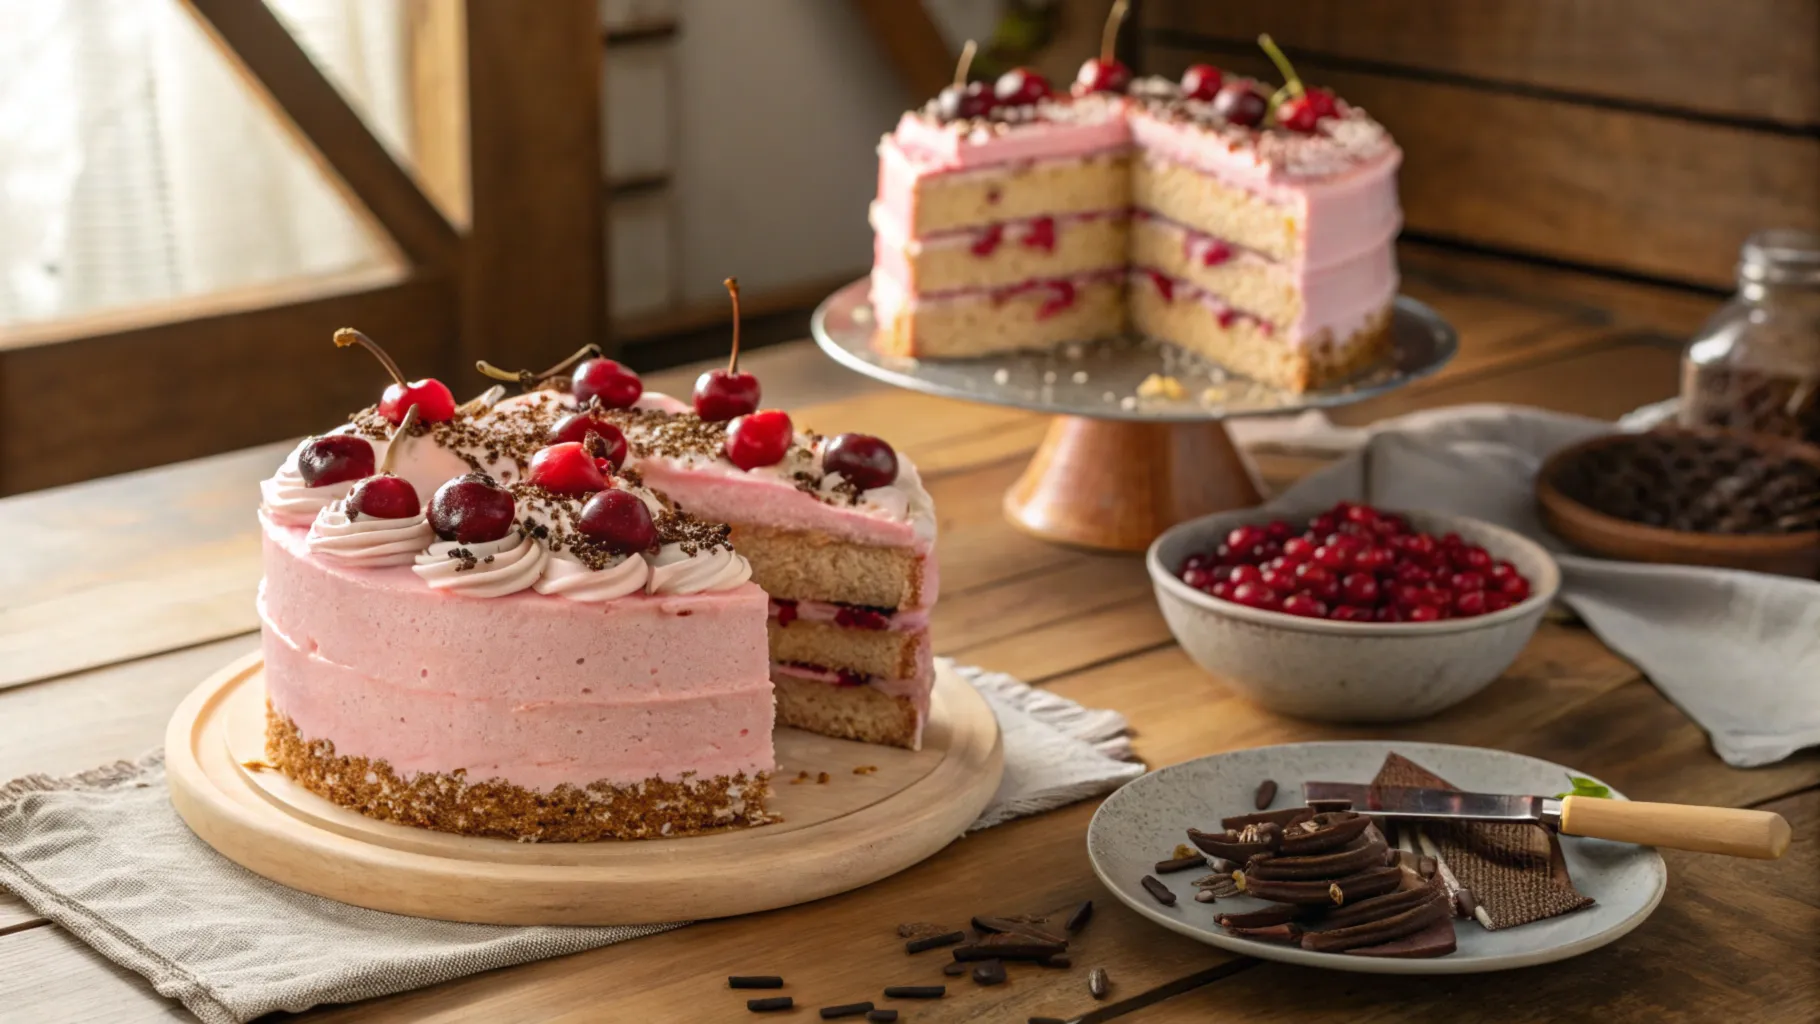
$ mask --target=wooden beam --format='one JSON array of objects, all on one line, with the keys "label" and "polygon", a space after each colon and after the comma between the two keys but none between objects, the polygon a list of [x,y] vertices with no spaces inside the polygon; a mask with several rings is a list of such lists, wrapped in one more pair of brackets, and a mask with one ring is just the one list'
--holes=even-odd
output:
[{"label": "wooden beam", "polygon": [[408,25],[408,67],[412,115],[412,154],[418,180],[446,218],[464,232],[471,219],[470,196],[465,14],[462,0],[407,0],[405,15]]},{"label": "wooden beam", "polygon": [[896,71],[914,102],[920,104],[952,81],[955,59],[935,23],[919,0],[853,0],[853,5],[865,21],[877,45]]},{"label": "wooden beam", "polygon": [[534,10],[519,0],[465,0],[472,218],[466,245],[461,306],[463,360],[481,358],[510,367],[547,365],[587,343],[606,343],[606,268],[600,102],[602,59],[597,7],[593,0],[539,0]]},{"label": "wooden beam", "polygon": [[183,0],[223,51],[253,84],[253,93],[265,99],[350,202],[367,215],[412,265],[448,268],[456,263],[460,243],[454,229],[324,75],[263,0]]}]

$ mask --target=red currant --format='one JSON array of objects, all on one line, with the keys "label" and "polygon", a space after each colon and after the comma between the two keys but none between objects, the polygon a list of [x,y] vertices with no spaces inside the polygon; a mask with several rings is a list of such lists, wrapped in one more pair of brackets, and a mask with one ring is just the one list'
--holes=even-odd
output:
[{"label": "red currant", "polygon": [[1281,610],[1289,614],[1305,617],[1318,618],[1326,618],[1328,611],[1327,605],[1319,599],[1309,594],[1298,593],[1291,595],[1283,600]]},{"label": "red currant", "polygon": [[1483,591],[1487,584],[1486,577],[1480,573],[1469,570],[1453,574],[1450,581],[1452,589],[1457,592]]},{"label": "red currant", "polygon": [[1458,594],[1454,603],[1454,608],[1457,614],[1463,617],[1471,617],[1485,614],[1488,609],[1487,597],[1482,590],[1473,590]]},{"label": "red currant", "polygon": [[1441,610],[1433,605],[1419,605],[1407,610],[1407,620],[1413,622],[1431,622],[1440,620],[1443,616]]},{"label": "red currant", "polygon": [[1341,580],[1341,591],[1346,603],[1357,605],[1374,605],[1380,596],[1381,588],[1376,578],[1368,572],[1361,571],[1349,574]]},{"label": "red currant", "polygon": [[1338,621],[1369,622],[1374,621],[1375,615],[1374,610],[1367,607],[1352,605],[1341,605],[1331,608],[1328,617],[1332,620]]},{"label": "red currant", "polygon": [[1274,591],[1257,582],[1235,583],[1232,592],[1232,601],[1251,607],[1269,610],[1278,610],[1282,602],[1280,597]]}]

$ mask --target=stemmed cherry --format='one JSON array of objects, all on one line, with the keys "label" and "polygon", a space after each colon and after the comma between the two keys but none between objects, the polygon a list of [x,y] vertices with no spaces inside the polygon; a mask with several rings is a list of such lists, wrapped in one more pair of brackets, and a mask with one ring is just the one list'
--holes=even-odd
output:
[{"label": "stemmed cherry", "polygon": [[977,49],[975,41],[970,39],[964,44],[952,84],[943,88],[937,98],[937,111],[943,122],[989,116],[996,102],[992,88],[982,82],[968,82],[968,74]]},{"label": "stemmed cherry", "polygon": [[1184,72],[1180,82],[1183,96],[1187,99],[1205,102],[1212,102],[1221,90],[1223,83],[1223,75],[1219,68],[1209,64],[1200,63],[1189,66]]},{"label": "stemmed cherry", "polygon": [[351,518],[362,515],[378,519],[411,519],[422,512],[423,504],[413,485],[409,481],[391,474],[396,456],[421,414],[420,407],[414,404],[407,410],[403,419],[394,430],[388,450],[375,475],[368,476],[353,487],[346,500],[345,507]]},{"label": "stemmed cherry", "polygon": [[1320,119],[1337,115],[1337,102],[1332,91],[1319,88],[1305,87],[1285,55],[1267,33],[1259,36],[1259,44],[1284,76],[1285,84],[1271,100],[1278,125],[1293,131],[1307,134],[1316,131]]},{"label": "stemmed cherry", "polygon": [[722,422],[757,411],[760,400],[760,385],[755,375],[738,371],[740,331],[739,287],[736,278],[729,277],[723,282],[729,293],[732,305],[732,350],[727,368],[707,371],[698,377],[693,390],[693,407],[703,421]]},{"label": "stemmed cherry", "polygon": [[997,105],[1010,106],[1033,105],[1052,96],[1053,92],[1049,82],[1042,74],[1028,67],[1016,67],[1002,74],[995,82],[993,92]]},{"label": "stemmed cherry", "polygon": [[642,396],[643,384],[637,374],[617,361],[603,357],[598,345],[589,344],[542,373],[505,371],[482,360],[476,362],[476,370],[493,379],[517,383],[527,390],[572,368],[570,389],[580,404],[587,405],[591,399],[598,398],[602,406],[609,409],[629,408]]},{"label": "stemmed cherry", "polygon": [[380,415],[394,425],[401,423],[410,406],[417,405],[421,421],[429,423],[445,422],[453,418],[456,410],[454,398],[448,387],[434,377],[407,382],[397,363],[380,346],[358,330],[342,327],[333,334],[335,346],[342,347],[358,344],[373,354],[393,379],[393,383],[387,386],[378,405]]},{"label": "stemmed cherry", "polygon": [[1076,97],[1096,92],[1124,92],[1132,82],[1131,70],[1114,56],[1118,31],[1129,9],[1129,0],[1114,0],[1102,33],[1102,43],[1099,56],[1083,63],[1071,90]]}]

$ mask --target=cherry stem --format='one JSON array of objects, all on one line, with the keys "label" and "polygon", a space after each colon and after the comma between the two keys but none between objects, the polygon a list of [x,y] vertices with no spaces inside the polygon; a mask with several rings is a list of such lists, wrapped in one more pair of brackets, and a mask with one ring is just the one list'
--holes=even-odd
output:
[{"label": "cherry stem", "polygon": [[414,402],[393,431],[387,451],[376,472],[380,475],[390,474],[396,453],[401,446],[401,440],[407,437],[419,419],[419,406]]},{"label": "cherry stem", "polygon": [[728,367],[728,373],[733,374],[737,372],[737,362],[739,353],[740,329],[739,286],[736,278],[729,277],[723,282],[729,293],[732,305],[732,349]]},{"label": "cherry stem", "polygon": [[968,39],[963,46],[954,76],[953,85],[958,88],[965,87],[972,62],[977,52],[977,45],[973,39]]},{"label": "cherry stem", "polygon": [[1119,30],[1128,12],[1129,0],[1115,0],[1110,10],[1102,35],[1101,60],[1106,63],[1112,62]]},{"label": "cherry stem", "polygon": [[1285,87],[1293,97],[1303,95],[1303,86],[1292,65],[1268,33],[1259,35],[1258,43],[1285,79]]},{"label": "cherry stem", "polygon": [[350,328],[341,328],[334,331],[333,340],[337,347],[346,347],[357,344],[365,348],[375,356],[400,388],[407,387],[407,382],[400,368],[384,349],[360,331]]},{"label": "cherry stem", "polygon": [[598,345],[589,343],[554,366],[538,374],[527,371],[508,371],[481,360],[476,361],[476,369],[483,375],[496,380],[518,383],[528,390],[532,385],[560,374],[587,358],[599,357],[602,353]]}]

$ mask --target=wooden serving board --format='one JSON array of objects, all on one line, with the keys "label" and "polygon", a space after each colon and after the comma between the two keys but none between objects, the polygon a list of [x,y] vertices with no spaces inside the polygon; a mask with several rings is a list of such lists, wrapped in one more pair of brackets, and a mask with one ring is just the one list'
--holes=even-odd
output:
[{"label": "wooden serving board", "polygon": [[167,775],[174,807],[199,837],[236,863],[282,884],[350,904],[399,914],[476,923],[582,925],[650,923],[729,916],[794,905],[866,885],[926,859],[956,838],[990,801],[1003,773],[1002,743],[995,716],[977,690],[946,668],[939,669],[923,750],[915,752],[779,729],[776,735],[778,767],[768,808],[783,819],[769,825],[673,839],[540,844],[458,836],[378,821],[320,799],[264,764],[264,663],[256,651],[212,675],[182,702],[166,729]]}]

